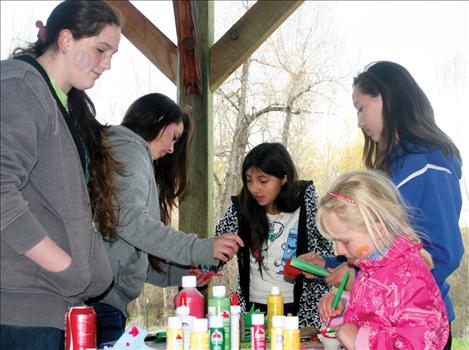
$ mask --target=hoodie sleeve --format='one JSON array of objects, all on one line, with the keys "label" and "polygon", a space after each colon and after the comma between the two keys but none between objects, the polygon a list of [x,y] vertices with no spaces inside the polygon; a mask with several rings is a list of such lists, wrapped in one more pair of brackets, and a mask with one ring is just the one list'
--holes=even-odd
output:
[{"label": "hoodie sleeve", "polygon": [[160,287],[181,286],[182,277],[188,275],[188,268],[172,264],[161,261],[160,263],[160,267],[164,273],[157,272],[149,263],[146,282]]},{"label": "hoodie sleeve", "polygon": [[157,209],[157,213],[150,213],[148,207],[148,201],[158,201],[157,194],[153,192],[152,184],[155,180],[151,161],[149,160],[147,151],[142,145],[132,142],[126,142],[114,147],[115,156],[124,164],[124,173],[116,174],[117,184],[119,188],[119,205],[118,218],[119,222],[117,230],[119,237],[141,251],[181,265],[190,265],[215,264],[219,261],[213,257],[214,243],[214,238],[200,239],[194,234],[188,234],[161,223],[158,203],[153,203]]},{"label": "hoodie sleeve", "polygon": [[410,154],[406,158],[404,163],[393,176],[393,180],[405,201],[411,208],[413,226],[424,236],[423,241],[425,249],[429,251],[432,256],[434,264],[433,275],[438,285],[442,284],[448,276],[452,274],[459,266],[464,250],[459,225],[459,218],[461,207],[461,194],[457,174],[454,174],[455,170],[450,167],[446,158],[423,154]]},{"label": "hoodie sleeve", "polygon": [[46,236],[46,231],[31,211],[29,204],[22,195],[21,190],[27,184],[38,159],[38,144],[49,123],[48,119],[51,112],[40,101],[36,96],[36,92],[31,89],[21,78],[8,76],[9,72],[4,72],[2,66],[1,97],[1,157],[0,164],[1,198],[1,240],[15,250],[19,254],[23,254],[34,246]]}]

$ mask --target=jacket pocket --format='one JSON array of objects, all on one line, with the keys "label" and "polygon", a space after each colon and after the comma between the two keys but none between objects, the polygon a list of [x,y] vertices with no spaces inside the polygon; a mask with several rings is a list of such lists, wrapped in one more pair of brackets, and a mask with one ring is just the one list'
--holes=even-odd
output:
[{"label": "jacket pocket", "polygon": [[40,268],[38,274],[38,284],[42,287],[56,292],[65,297],[70,297],[82,294],[89,286],[91,282],[90,260],[92,235],[97,233],[95,233],[92,226],[87,217],[79,219],[64,221],[64,228],[69,241],[70,253],[72,260],[71,265],[65,270],[58,272],[50,272]]},{"label": "jacket pocket", "polygon": [[86,291],[86,298],[94,298],[99,296],[109,288],[113,280],[113,275],[109,260],[103,244],[101,234],[95,231],[92,241],[90,265],[91,267],[91,282],[89,287]]}]

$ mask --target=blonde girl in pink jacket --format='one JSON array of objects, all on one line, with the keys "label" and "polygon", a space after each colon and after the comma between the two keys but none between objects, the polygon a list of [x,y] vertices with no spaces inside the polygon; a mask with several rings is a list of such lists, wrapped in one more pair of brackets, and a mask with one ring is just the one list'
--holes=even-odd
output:
[{"label": "blonde girl in pink jacket", "polygon": [[336,253],[348,257],[348,263],[359,267],[360,271],[351,292],[344,294],[336,309],[332,309],[333,294],[324,295],[319,304],[320,317],[324,323],[332,316],[331,327],[336,328],[336,336],[346,349],[444,349],[449,333],[449,324],[444,303],[436,283],[431,273],[432,263],[431,256],[423,249],[421,240],[416,232],[411,228],[408,218],[409,209],[405,207],[397,190],[386,176],[375,171],[355,171],[343,175],[336,180],[327,194],[321,198],[316,219],[318,229],[325,238],[332,239],[336,246]]}]

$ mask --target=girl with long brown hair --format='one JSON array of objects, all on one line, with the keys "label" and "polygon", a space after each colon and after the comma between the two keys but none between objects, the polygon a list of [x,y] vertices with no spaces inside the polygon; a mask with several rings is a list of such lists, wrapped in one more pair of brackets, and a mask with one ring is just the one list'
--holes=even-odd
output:
[{"label": "girl with long brown hair", "polygon": [[[83,303],[87,299],[101,293],[111,284],[112,274],[100,236],[93,227],[93,214],[103,219],[104,228],[112,210],[109,193],[113,191],[111,172],[115,164],[102,138],[104,128],[95,118],[93,103],[85,93],[110,66],[113,55],[118,49],[121,33],[121,20],[110,5],[103,1],[64,1],[54,8],[45,25],[38,20],[38,40],[27,48],[16,50],[12,58],[1,62],[1,240],[1,287],[0,306],[1,310],[0,347],[4,349],[62,349],[64,345],[64,317],[67,307]],[[91,199],[88,193],[88,185],[91,191]]]},{"label": "girl with long brown hair", "polygon": [[[180,285],[183,274],[199,273],[199,283],[205,282],[202,272],[192,267],[204,264],[213,264],[230,259],[243,244],[240,238],[234,235],[223,237],[200,239],[194,234],[186,234],[170,226],[171,211],[177,204],[177,199],[187,191],[187,157],[192,125],[189,115],[182,112],[178,105],[167,96],[157,93],[150,93],[139,98],[128,108],[121,125],[112,127],[108,137],[115,158],[121,162],[122,168],[114,173],[117,189],[114,200],[116,221],[115,229],[116,235],[115,239],[106,239],[105,245],[114,274],[114,286],[104,298],[94,305],[98,316],[98,342],[102,343],[118,339],[125,329],[126,320],[128,316],[127,305],[141,294],[145,282],[160,286]],[[153,263],[149,265],[149,256]]]}]

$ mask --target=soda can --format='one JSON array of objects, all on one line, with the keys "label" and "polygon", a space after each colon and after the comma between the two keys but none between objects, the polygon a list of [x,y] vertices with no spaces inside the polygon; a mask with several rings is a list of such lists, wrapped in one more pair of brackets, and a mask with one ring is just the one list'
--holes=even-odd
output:
[{"label": "soda can", "polygon": [[65,315],[65,350],[97,350],[97,338],[96,325],[97,323],[95,311],[93,307],[83,306],[79,306],[75,307],[69,307]]}]

